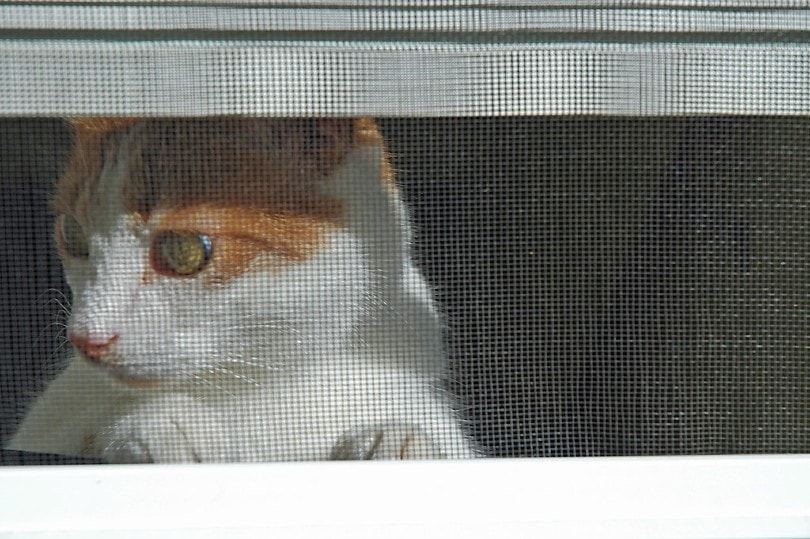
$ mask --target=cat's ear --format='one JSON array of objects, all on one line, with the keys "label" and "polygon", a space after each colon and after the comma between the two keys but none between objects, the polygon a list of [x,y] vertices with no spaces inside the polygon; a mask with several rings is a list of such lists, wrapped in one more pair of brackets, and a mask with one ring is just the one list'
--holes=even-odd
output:
[{"label": "cat's ear", "polygon": [[353,130],[354,144],[355,146],[372,144],[377,145],[383,145],[383,140],[379,128],[373,118],[360,118],[353,121]]},{"label": "cat's ear", "polygon": [[65,119],[75,138],[78,146],[88,146],[104,139],[108,134],[122,130],[137,122],[139,118],[123,117],[74,117]]},{"label": "cat's ear", "polygon": [[346,155],[358,146],[382,144],[382,138],[375,122],[370,118],[324,118],[309,120],[300,125],[305,151],[320,155],[321,162],[336,165],[342,162]]},{"label": "cat's ear", "polygon": [[124,128],[133,124],[138,121],[138,118],[126,117],[74,117],[64,119],[72,130],[77,133],[87,133],[91,132],[100,133],[108,132]]},{"label": "cat's ear", "polygon": [[331,138],[335,141],[352,147],[355,146],[368,144],[381,143],[382,139],[379,129],[373,118],[328,118],[315,120],[314,129],[323,137]]},{"label": "cat's ear", "polygon": [[305,154],[326,165],[334,165],[342,161],[342,159],[351,149],[353,137],[353,124],[351,119],[341,119],[328,118],[324,119],[309,119],[293,125],[298,132],[293,135],[301,141],[301,148]]},{"label": "cat's ear", "polygon": [[331,143],[325,145],[325,150],[333,152],[325,157],[324,162],[332,163],[334,167],[341,165],[349,154],[365,156],[360,161],[371,167],[366,170],[367,175],[380,181],[390,189],[396,190],[393,170],[380,130],[373,118],[358,118],[356,119],[328,119],[318,120],[319,124],[317,128],[321,134],[322,139],[331,140]]}]

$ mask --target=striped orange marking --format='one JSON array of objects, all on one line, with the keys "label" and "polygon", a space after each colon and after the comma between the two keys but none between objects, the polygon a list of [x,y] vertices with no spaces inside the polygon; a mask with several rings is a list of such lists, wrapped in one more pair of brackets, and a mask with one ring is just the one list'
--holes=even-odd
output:
[{"label": "striped orange marking", "polygon": [[[300,262],[317,252],[323,244],[323,236],[338,225],[305,215],[285,214],[267,214],[259,209],[212,205],[207,203],[181,208],[155,211],[149,224],[155,234],[166,230],[207,234],[212,242],[212,258],[205,273],[206,285],[220,284],[249,269],[280,269],[291,263]],[[150,267],[141,279],[145,282],[151,282],[156,275]]]}]

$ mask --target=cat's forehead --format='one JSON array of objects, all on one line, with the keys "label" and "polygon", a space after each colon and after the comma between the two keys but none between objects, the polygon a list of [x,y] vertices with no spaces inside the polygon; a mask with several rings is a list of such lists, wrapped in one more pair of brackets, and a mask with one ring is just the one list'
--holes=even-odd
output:
[{"label": "cat's forehead", "polygon": [[[123,210],[147,221],[156,209],[189,207],[201,204],[250,208],[274,214],[302,215],[320,220],[335,221],[342,218],[343,202],[326,194],[321,185],[356,145],[382,143],[376,125],[370,120],[335,119],[269,119],[224,117],[200,119],[107,119],[99,118],[74,121],[75,143],[71,159],[57,189],[56,207],[57,213],[70,213],[89,224],[96,212]],[[389,179],[390,171],[386,171],[383,179]]]}]

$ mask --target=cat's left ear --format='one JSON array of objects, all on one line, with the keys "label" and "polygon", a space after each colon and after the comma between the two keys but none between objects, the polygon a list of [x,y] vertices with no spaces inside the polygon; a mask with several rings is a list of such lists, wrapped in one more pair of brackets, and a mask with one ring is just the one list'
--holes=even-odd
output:
[{"label": "cat's left ear", "polygon": [[103,133],[125,128],[137,122],[139,118],[123,117],[71,117],[64,120],[72,130],[77,134],[94,132],[95,133]]},{"label": "cat's left ear", "polygon": [[138,121],[138,118],[124,117],[73,117],[64,119],[70,128],[79,146],[90,146],[94,144],[98,144],[107,135],[114,132],[123,130]]},{"label": "cat's left ear", "polygon": [[137,118],[111,117],[69,117],[64,120],[70,127],[79,130],[106,131],[129,125],[137,121]]},{"label": "cat's left ear", "polygon": [[351,146],[383,141],[379,129],[373,118],[324,118],[313,120],[311,127],[313,136],[323,139],[330,139],[335,143]]},{"label": "cat's left ear", "polygon": [[375,144],[382,146],[384,143],[379,127],[373,118],[361,118],[353,120],[353,138],[354,146]]}]

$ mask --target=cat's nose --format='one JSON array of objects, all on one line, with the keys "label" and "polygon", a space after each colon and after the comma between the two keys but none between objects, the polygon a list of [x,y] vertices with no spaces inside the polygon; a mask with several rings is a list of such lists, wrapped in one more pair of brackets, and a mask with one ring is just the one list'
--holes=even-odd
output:
[{"label": "cat's nose", "polygon": [[98,336],[68,332],[68,339],[78,351],[91,360],[99,360],[113,349],[118,339],[118,335],[106,336]]}]

